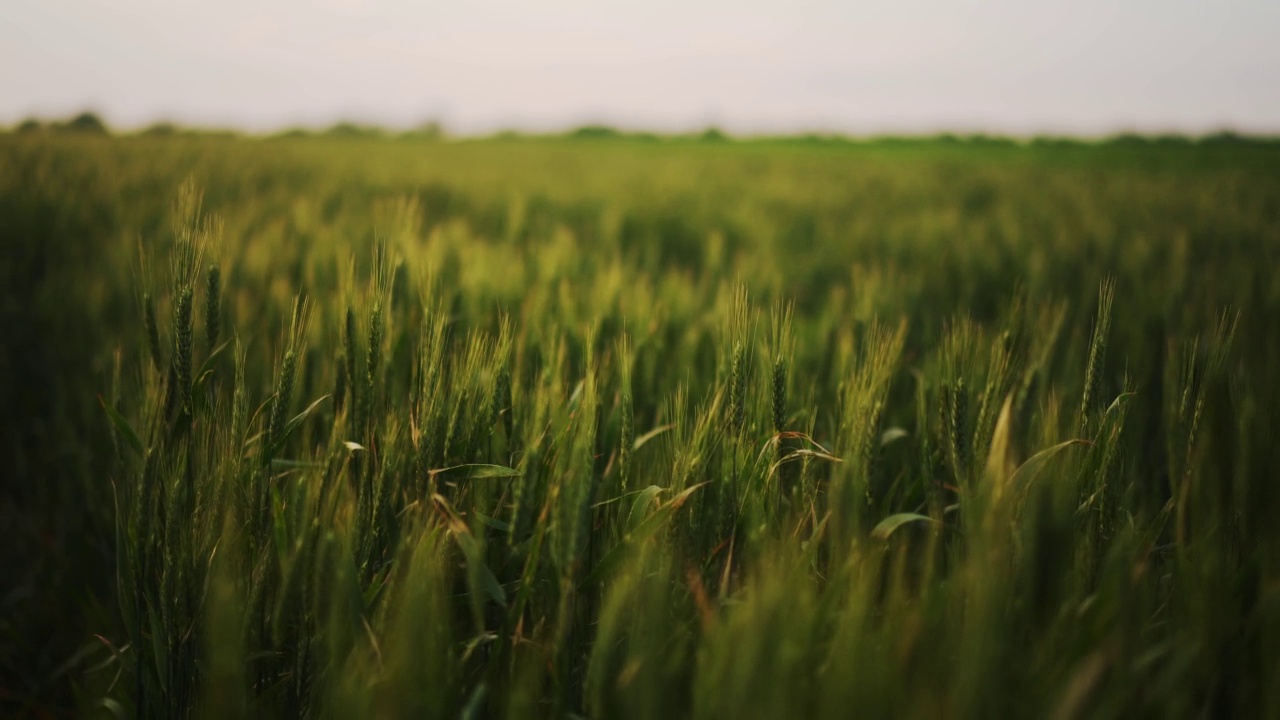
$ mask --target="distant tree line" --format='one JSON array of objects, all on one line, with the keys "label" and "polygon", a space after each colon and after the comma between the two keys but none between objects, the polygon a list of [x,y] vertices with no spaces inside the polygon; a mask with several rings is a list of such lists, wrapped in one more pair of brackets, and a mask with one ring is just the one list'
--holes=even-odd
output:
[{"label": "distant tree line", "polygon": [[29,118],[21,122],[14,130],[18,133],[31,133],[43,131],[105,135],[110,133],[108,127],[96,113],[86,111],[82,112],[67,120],[44,122],[35,118]]},{"label": "distant tree line", "polygon": [[[832,133],[805,133],[785,135],[736,137],[715,126],[691,134],[662,134],[644,131],[629,131],[602,124],[588,124],[560,133],[542,134],[505,130],[493,133],[491,139],[512,140],[554,137],[576,141],[624,140],[642,142],[675,141],[714,143],[748,141],[796,144],[944,144],[986,146],[1011,146],[1026,144],[1043,147],[1089,145],[1135,146],[1142,145],[1243,145],[1280,143],[1280,136],[1247,135],[1228,130],[1197,136],[1174,134],[1145,134],[1126,132],[1095,140],[1066,136],[1039,136],[1021,139],[981,133],[963,135],[947,132],[930,135],[884,135],[856,137]],[[440,122],[430,121],[406,131],[392,131],[376,125],[342,121],[324,129],[292,128],[270,135],[275,138],[390,139],[439,140],[447,136]],[[95,112],[84,111],[66,120],[46,121],[28,117],[10,131],[21,135],[44,132],[91,135],[110,135],[112,130]],[[198,130],[163,121],[152,124],[136,134],[157,137],[192,134],[230,136],[237,132]]]}]

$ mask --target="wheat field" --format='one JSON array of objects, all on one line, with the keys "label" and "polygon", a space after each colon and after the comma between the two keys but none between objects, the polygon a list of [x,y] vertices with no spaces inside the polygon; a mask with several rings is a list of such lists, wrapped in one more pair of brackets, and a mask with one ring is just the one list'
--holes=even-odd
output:
[{"label": "wheat field", "polygon": [[16,715],[127,717],[787,718],[792,717],[1280,717],[1280,281],[1280,144],[1229,138],[1016,143],[979,138],[857,142],[605,136],[487,138],[105,136],[33,132],[0,136],[3,308],[5,589],[0,706]]}]

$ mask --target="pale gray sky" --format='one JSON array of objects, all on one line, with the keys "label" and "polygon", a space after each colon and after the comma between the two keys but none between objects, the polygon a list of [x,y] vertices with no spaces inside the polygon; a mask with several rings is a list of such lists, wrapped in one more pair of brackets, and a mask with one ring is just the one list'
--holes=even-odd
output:
[{"label": "pale gray sky", "polygon": [[159,120],[263,130],[352,119],[402,127],[436,117],[460,133],[511,127],[544,131],[593,121],[656,130],[696,129],[713,123],[737,132],[828,130],[849,132],[969,130],[1095,134],[1123,130],[1200,132],[1225,127],[1254,132],[1280,132],[1280,0],[1087,0],[1044,2],[1033,0],[879,0],[875,2],[718,0],[493,0],[434,2],[392,0],[0,0],[0,124],[32,115],[54,117],[93,107],[118,127],[135,127]]}]

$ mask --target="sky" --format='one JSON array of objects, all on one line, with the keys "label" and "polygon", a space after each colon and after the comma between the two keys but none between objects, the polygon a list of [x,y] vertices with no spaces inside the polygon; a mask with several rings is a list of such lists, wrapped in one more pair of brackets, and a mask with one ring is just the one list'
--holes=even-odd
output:
[{"label": "sky", "polygon": [[158,121],[258,131],[356,121],[406,129],[434,119],[460,135],[511,129],[546,132],[590,123],[659,131],[689,131],[716,125],[734,133],[839,132],[848,134],[954,132],[1099,135],[1125,131],[1201,133],[1224,129],[1255,133],[1280,133],[1280,0],[1077,0],[1073,2],[1026,0],[787,0],[778,2],[702,0],[255,0],[0,0],[0,125],[32,116],[53,118],[92,108],[116,128],[136,128]]}]

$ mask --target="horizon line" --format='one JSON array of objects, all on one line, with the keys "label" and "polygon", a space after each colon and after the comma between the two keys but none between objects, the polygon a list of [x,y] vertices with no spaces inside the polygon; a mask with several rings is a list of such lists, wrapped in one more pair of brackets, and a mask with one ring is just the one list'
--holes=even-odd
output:
[{"label": "horizon line", "polygon": [[813,139],[861,141],[884,139],[950,139],[1026,141],[1040,139],[1094,141],[1127,138],[1199,140],[1225,136],[1262,141],[1280,140],[1280,127],[1268,129],[1248,128],[1228,122],[1196,129],[1144,127],[1133,124],[1118,123],[1105,130],[1081,131],[1048,128],[1024,131],[984,127],[977,123],[911,123],[887,124],[867,130],[839,129],[820,124],[768,129],[734,129],[734,123],[707,122],[658,127],[596,119],[555,123],[469,123],[481,126],[472,130],[456,129],[438,118],[427,118],[417,123],[386,123],[354,118],[289,122],[256,127],[249,123],[190,122],[161,117],[141,123],[115,123],[104,113],[88,107],[77,112],[54,116],[32,112],[0,124],[5,132],[13,133],[34,122],[43,128],[64,129],[75,119],[90,115],[98,120],[109,134],[131,135],[177,133],[233,135],[248,138],[269,138],[289,135],[389,137],[432,134],[445,139],[482,139],[506,136],[544,138],[565,136],[676,139],[716,135],[732,140],[775,139]]}]

